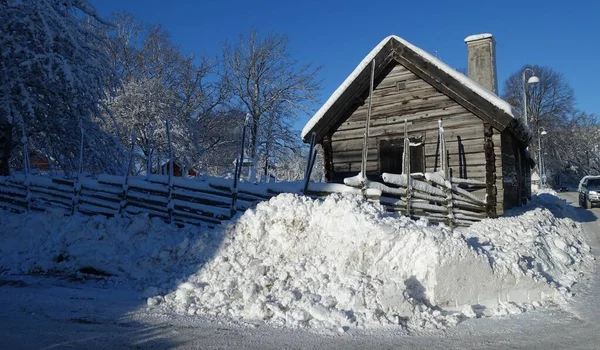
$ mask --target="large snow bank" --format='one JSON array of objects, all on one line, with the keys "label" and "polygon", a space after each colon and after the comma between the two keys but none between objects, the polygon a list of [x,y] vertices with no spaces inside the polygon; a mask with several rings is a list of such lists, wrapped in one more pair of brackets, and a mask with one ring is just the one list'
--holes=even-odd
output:
[{"label": "large snow bank", "polygon": [[145,292],[149,304],[193,315],[209,315],[253,322],[265,322],[276,325],[338,328],[395,324],[414,329],[454,325],[464,318],[519,312],[537,306],[542,302],[563,300],[571,286],[586,269],[591,258],[579,225],[567,218],[570,206],[548,193],[535,198],[529,211],[512,213],[512,217],[483,221],[468,228],[452,231],[444,225],[434,226],[384,211],[382,206],[367,202],[357,195],[332,195],[321,201],[289,194],[283,194],[248,211],[225,227],[212,230],[190,227],[182,228],[140,215],[129,218],[115,218],[76,216],[64,217],[62,212],[18,214],[0,212],[0,273],[78,272],[85,269],[113,275],[108,280],[126,280]]},{"label": "large snow bank", "polygon": [[277,325],[320,327],[340,327],[397,324],[413,328],[440,327],[456,324],[461,318],[519,312],[537,305],[541,302],[560,299],[589,259],[589,248],[582,240],[580,227],[569,219],[557,219],[548,210],[536,209],[521,216],[497,220],[485,220],[469,229],[452,232],[443,225],[434,227],[394,214],[386,213],[381,206],[363,201],[359,196],[332,195],[323,200],[316,200],[285,194],[260,204],[226,229],[226,237],[217,257],[192,276],[173,293],[148,299],[151,306],[163,301],[168,307],[190,314],[206,314],[234,319],[261,320]]}]

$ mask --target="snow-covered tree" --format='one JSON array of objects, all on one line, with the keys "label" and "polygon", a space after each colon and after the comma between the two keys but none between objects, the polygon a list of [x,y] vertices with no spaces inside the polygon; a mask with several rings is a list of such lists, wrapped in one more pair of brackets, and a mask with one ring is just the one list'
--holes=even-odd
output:
[{"label": "snow-covered tree", "polygon": [[292,57],[288,46],[289,40],[285,35],[268,35],[261,38],[254,29],[248,36],[242,36],[237,44],[233,45],[227,43],[224,47],[222,61],[224,78],[233,94],[233,103],[246,112],[250,113],[251,121],[249,136],[249,156],[256,160],[261,147],[267,159],[271,156],[267,153],[275,149],[276,142],[286,140],[277,140],[278,135],[283,135],[287,137],[287,133],[279,133],[285,129],[289,130],[289,121],[293,121],[298,114],[307,111],[309,104],[314,101],[319,84],[316,80],[317,69],[310,66],[300,66]]},{"label": "snow-covered tree", "polygon": [[128,14],[115,14],[113,18],[114,27],[109,34],[111,38],[109,49],[112,65],[124,82],[116,97],[106,101],[118,126],[114,132],[119,135],[124,144],[133,132],[137,135],[137,153],[142,163],[151,163],[153,159],[160,157],[166,161],[167,152],[165,123],[168,118],[171,124],[174,158],[187,167],[196,167],[200,164],[205,166],[212,152],[225,144],[233,142],[230,135],[233,128],[223,125],[225,112],[223,103],[228,93],[215,74],[215,63],[207,59],[187,56],[172,42],[167,31],[160,26],[141,24]]},{"label": "snow-covered tree", "polygon": [[15,158],[18,141],[23,141],[21,128],[29,139],[30,149],[40,155],[50,157],[67,171],[75,168],[79,157],[79,120],[83,118],[85,130],[87,148],[108,147],[107,151],[95,150],[101,153],[115,155],[99,161],[87,159],[97,165],[101,164],[105,171],[116,171],[119,165],[112,161],[119,158],[119,149],[101,129],[96,127],[92,120],[100,115],[100,103],[118,82],[107,57],[102,27],[106,25],[87,0],[2,0],[0,4],[0,140],[0,174],[8,174],[10,160]]}]

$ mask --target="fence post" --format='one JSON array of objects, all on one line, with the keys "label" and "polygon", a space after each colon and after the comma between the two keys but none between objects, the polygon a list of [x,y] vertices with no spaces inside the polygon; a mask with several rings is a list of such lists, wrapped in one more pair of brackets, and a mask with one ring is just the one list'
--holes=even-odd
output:
[{"label": "fence post", "polygon": [[407,177],[406,200],[406,206],[407,216],[410,217],[411,215],[411,208],[412,186],[412,182],[410,164],[410,141],[408,135],[407,129],[408,125],[406,117],[404,123],[404,139],[403,160],[402,158],[403,164],[403,172]]},{"label": "fence post", "polygon": [[445,138],[443,124],[441,119],[438,120],[439,130],[439,136],[441,156],[441,165],[445,182],[446,181],[450,184],[450,188],[446,188],[445,191],[447,195],[446,202],[447,200],[446,206],[448,211],[447,220],[448,225],[453,231],[454,227],[453,198],[452,184],[451,179],[449,172],[447,157],[447,151]]},{"label": "fence post", "polygon": [[368,152],[369,127],[372,110],[372,102],[374,85],[375,63],[375,59],[373,59],[371,63],[371,67],[370,86],[369,93],[368,108],[367,112],[365,129],[363,141],[363,147],[361,168],[362,186],[363,193],[364,195],[366,180],[367,176],[366,175]]},{"label": "fence post", "polygon": [[233,183],[232,192],[232,201],[230,209],[230,214],[232,218],[236,211],[236,205],[238,193],[237,189],[238,185],[239,177],[243,166],[244,154],[244,150],[247,126],[251,115],[247,112],[244,123],[242,133],[242,140],[240,150],[240,157],[236,161],[236,166],[235,166]]},{"label": "fence post", "polygon": [[304,178],[304,182],[302,190],[302,193],[306,195],[307,194],[313,167],[314,167],[314,163],[316,156],[315,144],[316,142],[316,134],[314,131],[311,135],[311,141],[307,161],[307,165],[305,171]]},{"label": "fence post", "polygon": [[168,146],[169,152],[168,169],[167,167],[168,173],[168,193],[167,210],[169,219],[169,223],[173,221],[173,217],[174,203],[172,200],[173,176],[174,161],[173,157],[171,137],[170,128],[170,123],[168,119],[166,122],[166,127]]},{"label": "fence post", "polygon": [[121,216],[127,204],[128,184],[128,180],[131,172],[131,168],[133,161],[134,150],[136,137],[135,131],[131,136],[131,143],[128,164],[125,174],[125,180],[122,186],[121,201],[119,206],[118,215]]}]

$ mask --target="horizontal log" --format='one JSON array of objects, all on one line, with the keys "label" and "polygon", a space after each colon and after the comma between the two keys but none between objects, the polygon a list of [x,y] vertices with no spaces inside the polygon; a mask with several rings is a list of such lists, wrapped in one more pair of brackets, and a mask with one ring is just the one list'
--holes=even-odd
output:
[{"label": "horizontal log", "polygon": [[26,205],[22,206],[11,202],[7,202],[1,199],[0,200],[0,208],[4,208],[4,209],[20,213],[26,212],[27,211],[27,207]]},{"label": "horizontal log", "polygon": [[28,194],[25,188],[21,188],[9,186],[5,185],[7,184],[0,183],[0,193],[19,197],[24,197]]},{"label": "horizontal log", "polygon": [[49,194],[43,193],[32,193],[31,198],[31,202],[39,201],[43,201],[51,203],[60,204],[70,207],[72,206],[73,200],[70,198],[61,197]]},{"label": "horizontal log", "polygon": [[220,224],[221,222],[222,221],[213,217],[206,216],[193,213],[176,209],[174,209],[172,215],[173,213],[173,219],[176,221],[182,220],[180,221],[189,220],[196,220],[208,223],[215,224]]},{"label": "horizontal log", "polygon": [[150,203],[142,201],[130,200],[128,200],[126,205],[125,207],[126,209],[133,208],[137,208],[143,210],[148,210],[163,213],[163,214],[168,216],[168,210],[166,206],[162,206],[154,205]]},{"label": "horizontal log", "polygon": [[163,196],[152,193],[139,192],[131,188],[127,193],[127,201],[132,200],[136,200],[144,202],[153,203],[160,205],[166,205],[168,202],[167,194]]},{"label": "horizontal log", "polygon": [[[444,95],[438,94],[438,95],[422,98],[410,100],[400,101],[390,98],[384,103],[380,104],[374,103],[372,109],[372,117],[399,115],[406,115],[421,112],[423,111],[455,106],[457,102],[455,102]],[[363,108],[358,109],[346,120],[353,121],[357,121],[366,119],[367,112],[363,105]]]},{"label": "horizontal log", "polygon": [[19,197],[10,195],[0,194],[0,201],[13,204],[26,206],[27,201],[26,201],[25,197]]},{"label": "horizontal log", "polygon": [[174,208],[183,211],[198,214],[209,217],[220,218],[224,218],[229,217],[230,213],[229,209],[196,203],[192,203],[179,200],[173,200]]},{"label": "horizontal log", "polygon": [[476,211],[483,212],[487,209],[484,205],[478,204],[458,199],[453,199],[452,203],[454,207],[471,211]]},{"label": "horizontal log", "polygon": [[485,213],[481,213],[473,212],[457,209],[453,209],[453,214],[455,218],[460,219],[464,219],[480,221],[481,220],[487,218],[487,214],[486,216]]},{"label": "horizontal log", "polygon": [[113,210],[114,211],[118,211],[120,207],[120,202],[115,202],[102,200],[97,198],[85,196],[80,196],[79,199],[79,203],[88,203],[95,206]]},{"label": "horizontal log", "polygon": [[152,217],[158,217],[166,221],[169,217],[168,213],[160,210],[156,210],[155,208],[147,207],[141,205],[129,206],[129,205],[125,208],[124,213],[132,215],[147,214]]},{"label": "horizontal log", "polygon": [[123,192],[119,193],[120,194],[115,194],[104,192],[96,192],[91,190],[85,189],[87,190],[82,190],[80,193],[80,197],[84,197],[95,198],[105,201],[112,202],[118,205],[122,200],[122,196]]},{"label": "horizontal log", "polygon": [[[371,123],[369,130],[370,137],[379,136],[394,136],[403,137],[404,133],[404,119],[406,118],[408,122],[408,129],[409,137],[418,136],[424,132],[426,132],[430,135],[426,142],[437,142],[437,134],[439,129],[438,120],[443,119],[445,125],[446,135],[446,140],[452,139],[456,139],[456,136],[460,136],[464,139],[470,138],[470,133],[476,132],[479,137],[483,138],[483,124],[479,118],[467,113],[453,114],[444,119],[440,113],[437,115],[433,115],[429,117],[424,117],[420,115],[411,116],[410,114],[400,115],[393,114],[391,118]],[[332,136],[332,141],[360,138],[364,136],[364,120],[357,122],[348,121],[339,128]]]},{"label": "horizontal log", "polygon": [[81,203],[77,205],[77,210],[80,212],[84,213],[93,214],[93,215],[98,214],[110,216],[115,216],[117,211],[116,209],[110,208],[105,207],[86,202],[87,203]]},{"label": "horizontal log", "polygon": [[[446,108],[423,111],[411,114],[395,115],[383,115],[370,121],[370,129],[385,126],[399,126],[403,129],[405,119],[409,130],[414,126],[427,123],[426,128],[437,129],[437,125],[431,125],[435,121],[443,119],[452,123],[451,125],[466,125],[465,119],[476,118],[467,112],[461,106],[452,106]],[[364,118],[359,120],[347,120],[341,125],[336,132],[345,132],[359,130],[364,130],[366,123]],[[472,122],[477,122],[477,120],[471,119]]]},{"label": "horizontal log", "polygon": [[472,179],[467,179],[453,177],[451,178],[451,182],[452,184],[461,185],[478,186],[485,187],[487,182],[478,180]]}]

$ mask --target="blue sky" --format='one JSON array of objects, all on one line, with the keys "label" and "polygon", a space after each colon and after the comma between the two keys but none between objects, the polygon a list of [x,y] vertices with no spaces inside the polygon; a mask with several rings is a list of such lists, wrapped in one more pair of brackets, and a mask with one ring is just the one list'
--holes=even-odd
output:
[{"label": "blue sky", "polygon": [[[600,58],[600,2],[575,0],[566,2],[554,0],[450,1],[315,1],[311,0],[295,1],[185,0],[91,0],[101,15],[106,16],[115,11],[128,11],[144,22],[161,24],[170,31],[173,39],[185,52],[216,56],[225,40],[236,41],[239,35],[254,27],[264,34],[274,32],[288,34],[292,53],[300,63],[322,66],[319,76],[323,83],[319,102],[323,103],[369,51],[385,37],[391,34],[398,35],[431,53],[436,52],[443,61],[456,68],[466,68],[466,46],[462,39],[471,34],[490,32],[496,37],[498,74],[500,89],[508,76],[527,63],[545,65],[563,73],[575,92],[579,109],[600,115],[600,70],[596,63]],[[309,117],[300,120],[300,128]]]}]

